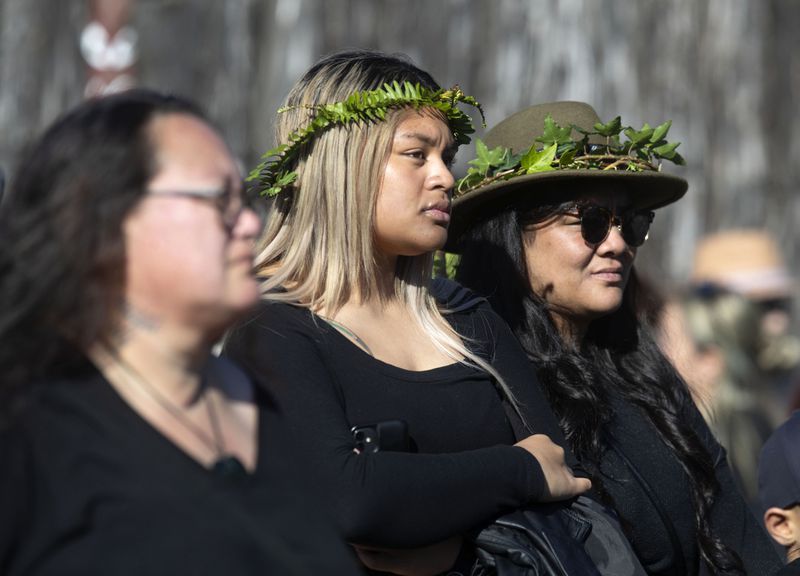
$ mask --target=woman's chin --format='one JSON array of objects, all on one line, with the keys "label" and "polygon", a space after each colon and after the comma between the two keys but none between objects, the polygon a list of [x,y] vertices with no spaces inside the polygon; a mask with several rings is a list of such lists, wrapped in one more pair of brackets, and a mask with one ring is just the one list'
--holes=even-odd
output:
[{"label": "woman's chin", "polygon": [[253,277],[250,283],[243,287],[231,304],[231,308],[234,314],[238,314],[245,313],[251,309],[260,301],[261,297],[259,284]]},{"label": "woman's chin", "polygon": [[609,299],[605,301],[596,303],[591,310],[591,314],[594,319],[601,318],[612,314],[618,310],[622,304],[622,299],[621,297],[617,299]]}]

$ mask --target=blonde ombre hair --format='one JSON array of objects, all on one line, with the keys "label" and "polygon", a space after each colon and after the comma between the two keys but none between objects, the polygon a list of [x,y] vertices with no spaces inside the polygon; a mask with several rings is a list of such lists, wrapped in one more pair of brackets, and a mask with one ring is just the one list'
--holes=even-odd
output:
[{"label": "blonde ombre hair", "polygon": [[[262,279],[263,298],[306,307],[316,312],[322,310],[332,316],[354,297],[362,301],[382,296],[377,286],[378,270],[374,237],[375,208],[396,128],[410,114],[428,114],[446,121],[446,117],[436,109],[397,108],[389,111],[383,121],[331,127],[317,136],[303,148],[293,170],[298,174],[293,189],[278,196],[268,217],[256,259],[256,271]],[[433,90],[440,88],[430,76],[405,59],[373,52],[357,51],[336,54],[320,61],[306,73],[290,92],[276,123],[276,142],[286,142],[292,133],[312,119],[310,106],[342,101],[355,91],[373,90],[388,82],[413,82]],[[394,296],[405,305],[438,350],[455,360],[479,367],[492,375],[513,403],[513,397],[500,375],[486,362],[470,351],[443,316],[447,311],[439,308],[429,289],[432,273],[433,253],[414,256],[398,256],[395,273]]]}]

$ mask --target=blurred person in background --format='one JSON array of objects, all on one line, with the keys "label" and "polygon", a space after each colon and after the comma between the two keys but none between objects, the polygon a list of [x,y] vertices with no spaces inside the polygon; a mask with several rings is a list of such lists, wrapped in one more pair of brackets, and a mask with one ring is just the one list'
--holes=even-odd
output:
[{"label": "blurred person in background", "polygon": [[357,571],[349,551],[292,475],[283,444],[287,439],[272,400],[229,361],[212,357],[211,348],[227,328],[259,299],[258,286],[252,272],[254,242],[261,228],[257,215],[246,206],[240,174],[226,144],[194,105],[181,99],[148,91],[133,91],[85,102],[56,122],[35,142],[24,157],[0,211],[0,393],[0,571],[4,574],[270,574],[293,575],[353,574]]},{"label": "blurred person in background", "polygon": [[768,381],[759,365],[758,358],[762,342],[760,331],[762,316],[758,305],[741,295],[711,284],[697,287],[686,295],[668,300],[659,318],[659,341],[667,355],[686,381],[701,412],[720,443],[724,446],[738,485],[753,510],[759,513],[757,481],[757,460],[762,445],[773,429],[775,422]]},{"label": "blurred person in background", "polygon": [[800,360],[800,342],[790,331],[793,281],[774,239],[764,231],[751,229],[734,229],[711,234],[701,240],[695,252],[687,295],[671,301],[660,318],[662,339],[665,351],[689,384],[704,416],[718,440],[727,450],[728,458],[742,491],[754,510],[758,510],[757,461],[761,447],[778,422],[788,413],[794,370]]},{"label": "blurred person in background", "polygon": [[790,332],[792,307],[795,284],[793,276],[787,267],[776,240],[765,231],[756,229],[732,229],[708,235],[699,242],[695,252],[690,280],[690,285],[702,291],[705,285],[715,286],[744,297],[755,305],[759,314],[759,336],[760,342],[756,360],[763,375],[771,380],[766,393],[771,396],[771,415],[774,420],[782,420],[787,415],[787,404],[795,378],[791,375],[800,363],[800,339]]}]

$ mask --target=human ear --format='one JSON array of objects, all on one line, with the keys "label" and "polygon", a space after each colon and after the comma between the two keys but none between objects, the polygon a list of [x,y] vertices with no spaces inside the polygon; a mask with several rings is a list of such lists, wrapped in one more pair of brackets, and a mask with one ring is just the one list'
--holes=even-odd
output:
[{"label": "human ear", "polygon": [[782,546],[787,547],[796,544],[798,537],[797,528],[792,521],[788,512],[782,508],[772,507],[767,510],[764,515],[764,524],[771,537]]}]

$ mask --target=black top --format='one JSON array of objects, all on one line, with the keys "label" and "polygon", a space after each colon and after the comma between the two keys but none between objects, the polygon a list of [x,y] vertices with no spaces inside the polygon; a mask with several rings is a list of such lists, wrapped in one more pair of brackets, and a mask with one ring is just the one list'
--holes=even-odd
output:
[{"label": "black top", "polygon": [[223,477],[206,469],[156,430],[133,410],[88,361],[79,374],[39,385],[31,391],[23,408],[0,430],[0,573],[7,575],[92,574],[112,575],[249,574],[314,575],[359,573],[351,554],[320,510],[309,503],[310,494],[302,491],[281,453],[285,437],[277,414],[264,393],[259,396],[259,445],[256,471],[236,478]]},{"label": "black top", "polygon": [[796,559],[783,567],[777,574],[777,576],[795,576],[800,575],[800,559]]},{"label": "black top", "polygon": [[[540,497],[545,486],[540,464],[526,451],[514,446],[514,434],[505,413],[500,393],[488,373],[459,363],[425,371],[409,371],[378,361],[305,308],[265,301],[255,315],[232,333],[223,351],[252,372],[277,398],[297,439],[301,442],[318,481],[330,490],[336,514],[347,538],[352,542],[399,548],[426,545],[463,532]],[[489,359],[533,417],[529,423],[535,432],[546,433],[563,445],[559,427],[539,389],[531,367],[507,326],[484,302],[445,316],[474,351]],[[417,453],[386,452],[355,454],[351,427],[394,419],[406,420]]]},{"label": "black top", "polygon": [[[612,398],[613,416],[609,429],[612,440],[601,462],[602,483],[614,500],[616,509],[629,527],[629,536],[638,557],[649,574],[658,575],[698,574],[699,552],[688,478],[682,467],[659,437],[653,425],[641,409],[618,398]],[[694,405],[685,406],[682,421],[692,427],[711,454],[720,486],[709,519],[713,531],[742,558],[747,574],[758,575],[774,574],[781,564],[766,534],[739,493],[727,462],[724,450],[716,441]],[[673,525],[680,552],[672,548],[666,521],[661,519],[655,500]],[[626,460],[640,473],[641,479],[631,473]],[[686,567],[685,571],[680,569],[680,554]]]}]

